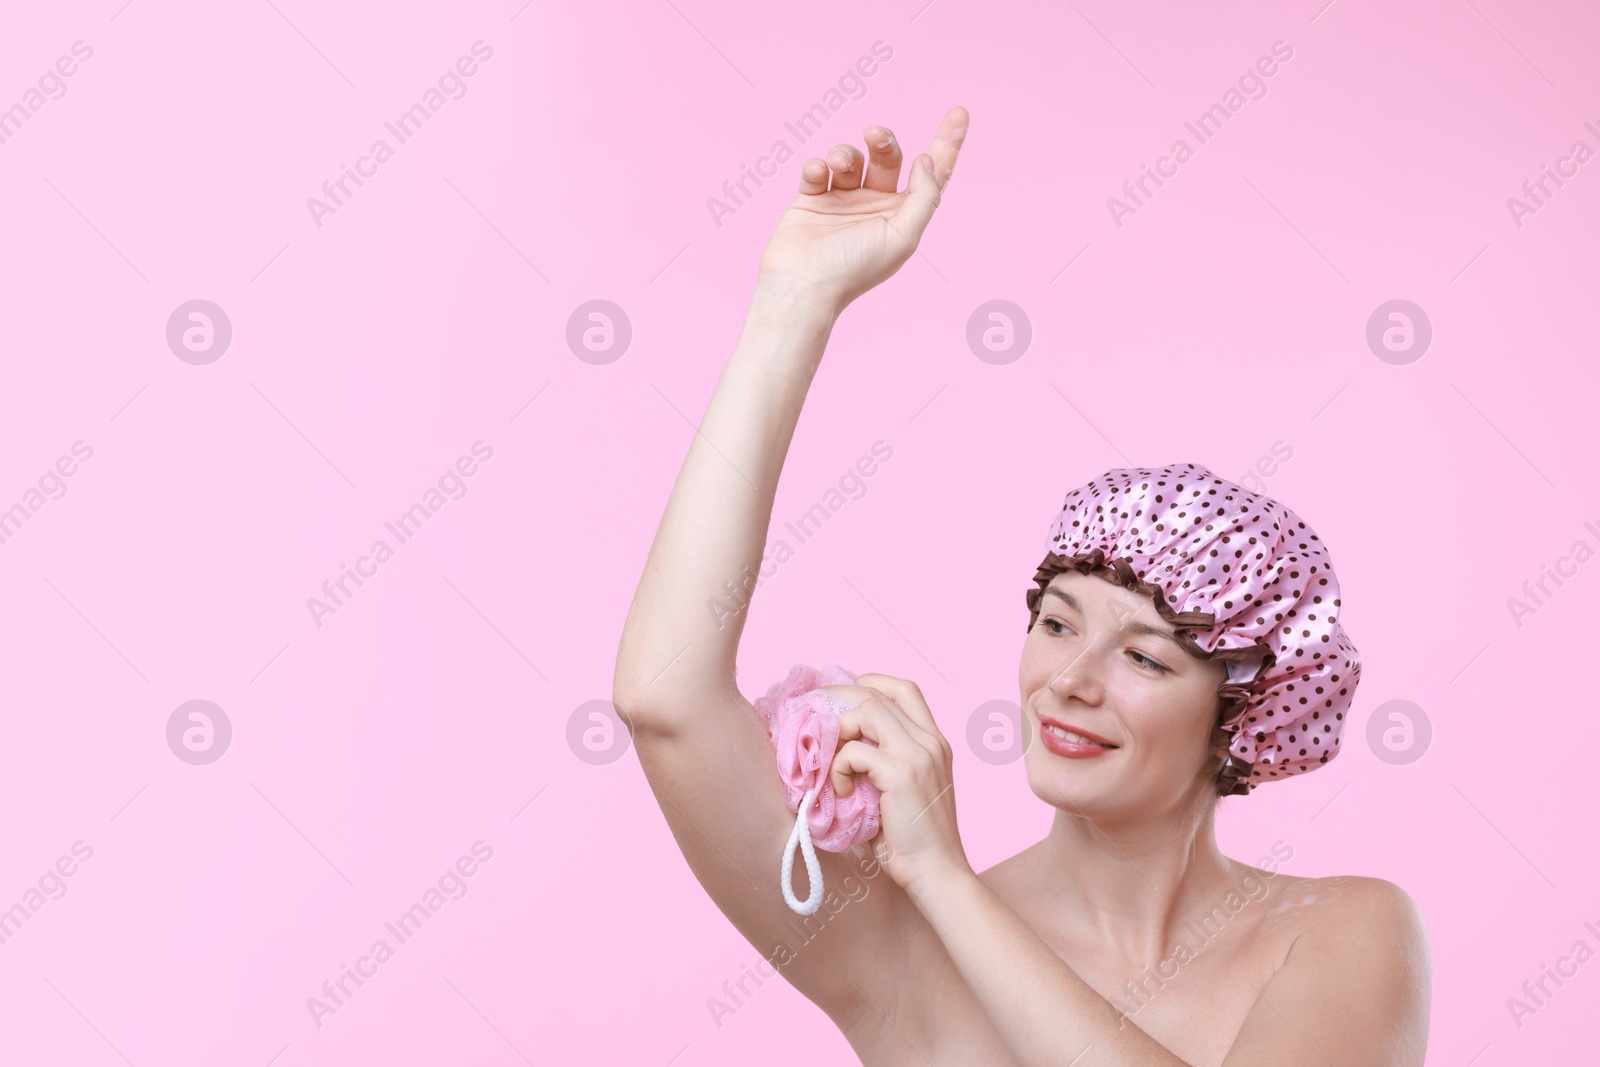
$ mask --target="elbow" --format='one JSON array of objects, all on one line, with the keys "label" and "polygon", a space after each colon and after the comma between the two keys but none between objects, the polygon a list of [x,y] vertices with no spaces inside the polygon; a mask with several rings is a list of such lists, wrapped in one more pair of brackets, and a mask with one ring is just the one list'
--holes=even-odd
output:
[{"label": "elbow", "polygon": [[613,679],[611,703],[636,737],[642,732],[659,736],[679,734],[708,714],[708,710],[742,700],[732,678],[710,677],[681,670],[682,663],[669,672],[658,668],[649,673],[627,669],[627,665],[620,661]]},{"label": "elbow", "polygon": [[631,725],[639,715],[639,709],[643,705],[647,685],[641,681],[639,674],[619,656],[614,672],[611,696],[611,702],[620,715]]},{"label": "elbow", "polygon": [[635,737],[641,729],[661,732],[673,720],[672,703],[665,692],[656,691],[648,678],[630,669],[619,659],[613,682],[611,703]]},{"label": "elbow", "polygon": [[624,718],[631,721],[651,695],[650,679],[643,663],[636,634],[630,625],[622,634],[614,664],[611,701],[613,705]]},{"label": "elbow", "polygon": [[673,720],[694,714],[708,702],[736,692],[736,670],[730,661],[708,659],[703,646],[691,643],[672,655],[647,652],[643,643],[633,646],[625,635],[614,668],[611,700],[616,709],[636,725],[649,721]]},{"label": "elbow", "polygon": [[659,718],[672,702],[670,679],[663,679],[663,664],[658,661],[659,653],[655,647],[656,643],[645,638],[645,631],[635,625],[636,621],[630,612],[629,622],[621,635],[614,664],[611,702],[631,727],[644,718]]},{"label": "elbow", "polygon": [[674,736],[681,732],[685,719],[683,713],[668,702],[653,699],[639,686],[614,686],[611,703],[636,743],[640,737],[660,738]]}]

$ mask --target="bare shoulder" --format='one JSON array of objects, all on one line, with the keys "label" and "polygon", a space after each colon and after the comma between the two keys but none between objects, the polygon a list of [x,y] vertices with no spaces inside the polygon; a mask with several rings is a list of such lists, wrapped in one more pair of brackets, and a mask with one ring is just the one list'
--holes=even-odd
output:
[{"label": "bare shoulder", "polygon": [[1384,932],[1400,938],[1426,937],[1420,911],[1412,897],[1400,886],[1384,879],[1366,876],[1341,875],[1325,877],[1295,877],[1284,880],[1276,895],[1278,900],[1270,914],[1293,917],[1298,924],[1315,927],[1331,924],[1358,924],[1365,929]]},{"label": "bare shoulder", "polygon": [[[1337,876],[1321,878],[1292,878],[1275,887],[1279,897],[1268,919],[1279,924],[1286,948],[1283,960],[1247,1017],[1224,1064],[1231,1067],[1270,1062],[1280,1064],[1319,1063],[1324,1059],[1410,1067],[1422,1064],[1428,1035],[1431,997],[1431,959],[1426,929],[1418,905],[1403,888],[1385,879],[1361,876]],[[1349,1027],[1352,1017],[1366,1020],[1364,1027]]]},{"label": "bare shoulder", "polygon": [[1037,884],[1035,861],[1039,843],[1035,843],[979,872],[978,876],[994,893],[1027,922],[1033,914],[1032,909],[1029,905]]},{"label": "bare shoulder", "polygon": [[1365,964],[1389,968],[1391,972],[1425,988],[1430,971],[1430,952],[1425,923],[1416,901],[1399,885],[1380,878],[1360,876],[1341,876],[1316,880],[1325,895],[1317,902],[1315,927],[1309,946],[1347,954],[1357,953]]},{"label": "bare shoulder", "polygon": [[979,877],[992,889],[998,890],[1013,883],[1025,867],[1036,844],[1027,848],[979,872]]}]

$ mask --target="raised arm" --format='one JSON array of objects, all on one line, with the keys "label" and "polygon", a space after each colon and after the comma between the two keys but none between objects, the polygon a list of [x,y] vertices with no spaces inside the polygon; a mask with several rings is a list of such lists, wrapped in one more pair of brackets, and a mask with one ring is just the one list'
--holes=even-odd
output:
[{"label": "raised arm", "polygon": [[[745,614],[718,618],[707,605],[758,571],[779,476],[805,397],[837,317],[851,301],[893,274],[910,257],[935,211],[969,122],[964,108],[948,111],[928,154],[912,160],[906,191],[899,191],[901,147],[884,127],[867,127],[868,157],[847,144],[802,165],[799,191],[766,246],[745,323],[679,471],[621,634],[612,701],[630,724],[640,760],[669,825],[697,878],[731,921],[792,983],[843,1025],[860,1003],[848,978],[876,985],[863,971],[892,958],[877,951],[910,907],[893,881],[842,855],[819,852],[826,888],[836,901],[802,923],[785,905],[778,884],[779,857],[795,817],[788,809],[761,719],[735,686],[735,658]],[[803,865],[796,864],[794,891],[802,900],[809,894]],[[830,928],[802,942],[796,928],[818,929]],[[785,943],[791,954],[772,952]]]},{"label": "raised arm", "polygon": [[[644,716],[690,710],[713,692],[733,690],[735,655],[745,616],[718,620],[706,606],[711,599],[725,599],[724,582],[738,583],[759,569],[778,479],[808,389],[836,319],[849,302],[895,273],[912,254],[939,201],[965,133],[967,112],[955,107],[946,116],[930,152],[913,161],[906,191],[897,192],[902,156],[898,142],[883,127],[867,127],[868,159],[852,146],[838,145],[826,161],[813,157],[802,166],[799,194],[783,215],[764,252],[742,332],[720,378],[669,499],[624,628],[616,664],[615,691],[618,706]],[[937,161],[938,177],[923,168]]]},{"label": "raised arm", "polygon": [[640,727],[647,718],[690,714],[710,696],[733,690],[735,656],[746,613],[729,616],[713,612],[709,603],[729,600],[724,583],[738,584],[759,569],[778,478],[805,398],[840,308],[828,295],[798,279],[762,276],[757,282],[743,328],[685,458],[652,545],[623,630],[614,677],[614,703]]}]

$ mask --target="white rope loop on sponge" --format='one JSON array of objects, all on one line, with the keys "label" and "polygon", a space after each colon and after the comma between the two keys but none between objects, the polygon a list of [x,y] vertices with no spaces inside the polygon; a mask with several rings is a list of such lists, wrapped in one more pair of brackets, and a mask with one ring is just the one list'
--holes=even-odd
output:
[{"label": "white rope loop on sponge", "polygon": [[[805,792],[799,806],[795,825],[785,846],[781,866],[781,885],[785,901],[792,910],[801,915],[812,915],[821,905],[823,894],[823,881],[821,868],[812,843],[807,818],[810,804],[816,795],[818,789],[814,788]],[[809,895],[806,901],[800,902],[793,893],[792,882],[794,855],[797,843],[802,851],[810,887]]]}]

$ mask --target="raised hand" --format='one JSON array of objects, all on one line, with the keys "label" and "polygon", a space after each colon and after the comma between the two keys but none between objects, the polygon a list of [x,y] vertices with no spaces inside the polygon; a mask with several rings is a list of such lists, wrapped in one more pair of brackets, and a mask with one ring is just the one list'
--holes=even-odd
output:
[{"label": "raised hand", "polygon": [[824,160],[813,156],[802,165],[798,196],[781,218],[761,257],[760,270],[763,280],[796,286],[811,299],[837,311],[896,272],[915,250],[942,197],[942,190],[951,177],[968,128],[968,111],[957,106],[946,113],[928,152],[913,159],[906,190],[898,191],[903,152],[897,138],[884,126],[868,126],[864,132],[868,155],[851,145],[839,143]]}]

